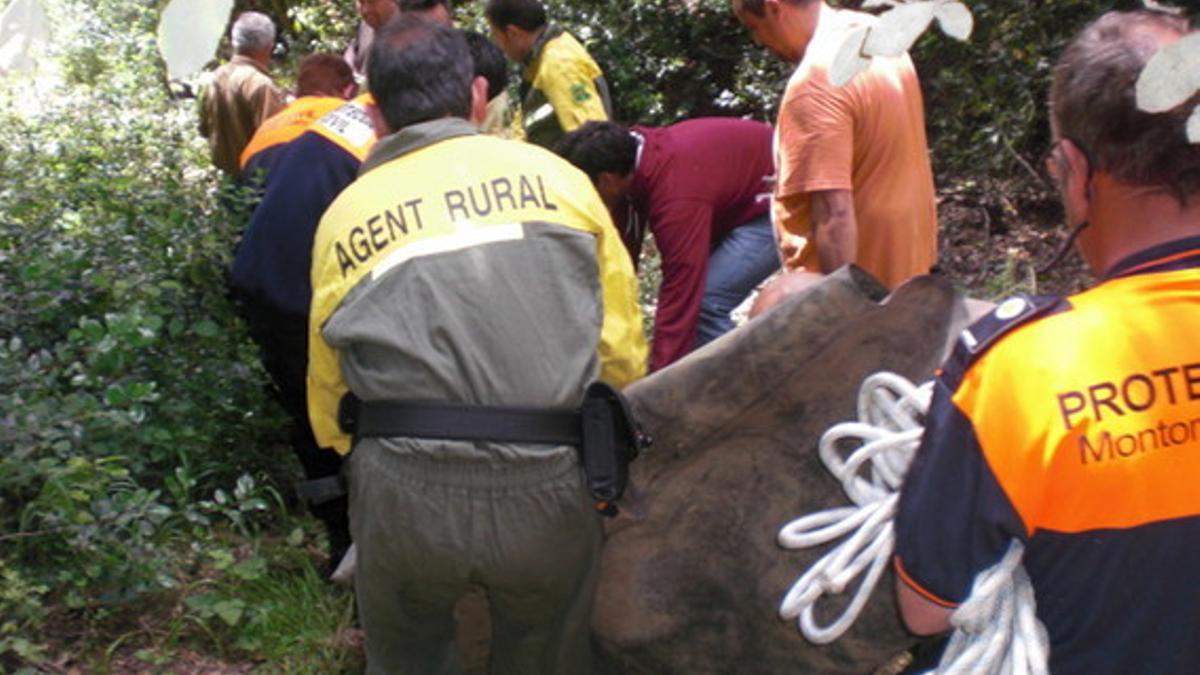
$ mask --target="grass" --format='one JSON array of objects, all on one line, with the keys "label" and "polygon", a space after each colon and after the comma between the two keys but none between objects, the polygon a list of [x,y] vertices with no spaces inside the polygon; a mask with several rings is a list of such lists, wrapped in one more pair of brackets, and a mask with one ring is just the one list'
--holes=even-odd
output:
[{"label": "grass", "polygon": [[141,599],[137,602],[84,616],[63,611],[46,623],[55,627],[48,639],[47,657],[39,662],[9,664],[15,672],[34,672],[145,673],[275,673],[332,675],[363,672],[361,631],[355,630],[353,592],[323,580],[319,570],[323,542],[315,522],[289,518],[275,528],[290,535],[260,534],[250,540],[229,531],[204,542],[190,542],[162,552],[171,558],[181,584],[172,590]]}]

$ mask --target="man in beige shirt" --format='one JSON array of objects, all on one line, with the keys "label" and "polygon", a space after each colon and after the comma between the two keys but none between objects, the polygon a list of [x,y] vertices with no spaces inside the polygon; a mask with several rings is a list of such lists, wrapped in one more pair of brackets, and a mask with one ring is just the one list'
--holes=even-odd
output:
[{"label": "man in beige shirt", "polygon": [[201,98],[199,131],[208,139],[213,164],[230,176],[237,177],[239,173],[239,157],[260,124],[284,108],[285,98],[267,72],[275,40],[275,28],[270,18],[260,12],[244,12],[235,20],[231,34],[235,54],[232,60],[215,71],[211,81],[203,90]]}]

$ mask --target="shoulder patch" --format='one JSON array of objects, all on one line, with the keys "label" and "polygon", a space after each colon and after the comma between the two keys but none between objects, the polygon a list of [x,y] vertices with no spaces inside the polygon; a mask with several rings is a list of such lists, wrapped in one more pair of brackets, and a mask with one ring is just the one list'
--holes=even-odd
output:
[{"label": "shoulder patch", "polygon": [[1023,295],[1017,295],[1004,300],[992,312],[978,320],[960,334],[959,343],[971,354],[980,354],[1001,336],[1036,316],[1056,302],[1057,298],[1046,296],[1031,297]]},{"label": "shoulder patch", "polygon": [[345,149],[361,161],[367,153],[376,140],[374,127],[364,105],[357,101],[350,101],[336,108],[318,120],[311,128]]},{"label": "shoulder patch", "polygon": [[952,391],[956,389],[960,378],[967,368],[1002,337],[1018,327],[1038,318],[1068,307],[1066,301],[1059,296],[1032,296],[1021,294],[1005,299],[990,313],[981,318],[960,333],[952,354],[943,369],[943,374]]},{"label": "shoulder patch", "polygon": [[591,94],[588,89],[587,85],[582,83],[578,83],[571,86],[571,93],[573,100],[577,103],[582,103],[592,98]]}]

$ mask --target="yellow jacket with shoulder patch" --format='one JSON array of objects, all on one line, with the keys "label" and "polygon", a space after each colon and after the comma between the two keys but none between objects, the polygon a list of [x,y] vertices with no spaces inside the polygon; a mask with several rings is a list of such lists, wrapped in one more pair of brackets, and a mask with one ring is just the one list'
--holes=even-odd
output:
[{"label": "yellow jacket with shoulder patch", "polygon": [[517,135],[532,143],[550,148],[566,133],[572,131],[588,121],[606,121],[612,117],[612,105],[608,86],[600,68],[576,38],[556,25],[548,25],[535,43],[525,63],[524,77],[521,88],[521,113],[515,121]]}]

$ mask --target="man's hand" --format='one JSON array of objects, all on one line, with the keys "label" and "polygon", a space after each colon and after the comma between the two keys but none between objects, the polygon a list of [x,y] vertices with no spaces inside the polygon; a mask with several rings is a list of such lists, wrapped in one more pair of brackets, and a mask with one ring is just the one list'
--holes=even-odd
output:
[{"label": "man's hand", "polygon": [[852,192],[846,189],[810,192],[810,223],[819,265],[821,272],[828,274],[845,265],[856,262],[857,248],[857,227]]}]

